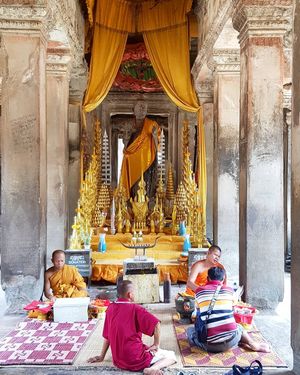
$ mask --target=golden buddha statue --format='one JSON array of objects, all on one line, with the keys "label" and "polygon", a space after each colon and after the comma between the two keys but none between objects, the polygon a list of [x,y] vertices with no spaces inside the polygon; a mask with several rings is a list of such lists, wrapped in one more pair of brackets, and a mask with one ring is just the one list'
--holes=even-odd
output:
[{"label": "golden buddha statue", "polygon": [[150,229],[151,233],[155,233],[155,225],[159,222],[160,214],[160,210],[159,205],[158,196],[156,196],[156,202],[152,212],[150,216]]},{"label": "golden buddha statue", "polygon": [[143,178],[143,174],[142,173],[141,178],[139,184],[138,183],[139,188],[136,195],[133,200],[131,197],[130,200],[134,217],[134,229],[142,229],[140,230],[146,229],[146,222],[148,210],[148,202],[149,200],[146,194],[146,185]]},{"label": "golden buddha statue", "polygon": [[129,218],[128,217],[125,221],[125,233],[130,233],[131,225]]},{"label": "golden buddha statue", "polygon": [[155,223],[153,219],[150,219],[150,233],[155,234],[156,233],[155,230]]},{"label": "golden buddha statue", "polygon": [[74,219],[74,223],[72,226],[72,234],[70,240],[70,249],[81,249],[81,240],[79,232],[80,228],[80,226],[77,222],[77,218],[75,215]]},{"label": "golden buddha statue", "polygon": [[162,203],[161,201],[159,212],[158,230],[159,233],[163,233],[164,228],[165,224],[165,219],[163,209]]}]

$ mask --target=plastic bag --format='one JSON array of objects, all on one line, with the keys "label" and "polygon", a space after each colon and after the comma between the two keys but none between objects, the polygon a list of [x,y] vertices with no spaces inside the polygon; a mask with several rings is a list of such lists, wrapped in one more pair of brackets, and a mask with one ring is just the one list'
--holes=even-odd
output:
[{"label": "plastic bag", "polygon": [[256,360],[252,361],[254,362],[251,362],[250,366],[242,367],[237,365],[233,365],[231,370],[224,375],[259,375],[263,374],[263,367],[260,361]]}]

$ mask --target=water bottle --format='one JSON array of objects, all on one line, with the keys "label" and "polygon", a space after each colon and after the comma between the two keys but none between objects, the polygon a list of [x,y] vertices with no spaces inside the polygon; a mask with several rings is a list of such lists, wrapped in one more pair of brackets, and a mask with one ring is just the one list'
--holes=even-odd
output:
[{"label": "water bottle", "polygon": [[170,303],[171,301],[171,284],[170,273],[164,273],[164,282],[163,287],[164,303]]},{"label": "water bottle", "polygon": [[185,236],[183,237],[185,237],[183,245],[183,251],[184,253],[188,253],[188,251],[191,247],[190,236],[189,234],[185,234]]},{"label": "water bottle", "polygon": [[102,253],[106,252],[106,246],[105,237],[105,233],[101,233],[103,234],[100,234],[100,238],[98,246],[98,251]]},{"label": "water bottle", "polygon": [[181,221],[179,225],[179,234],[180,236],[184,236],[186,234],[186,230],[185,223],[184,221]]}]

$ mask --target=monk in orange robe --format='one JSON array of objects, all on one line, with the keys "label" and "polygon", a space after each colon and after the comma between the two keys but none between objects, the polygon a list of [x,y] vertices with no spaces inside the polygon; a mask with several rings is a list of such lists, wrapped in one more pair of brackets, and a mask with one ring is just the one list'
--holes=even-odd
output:
[{"label": "monk in orange robe", "polygon": [[[212,267],[219,267],[224,269],[223,265],[219,263],[219,261],[221,254],[221,248],[213,244],[208,250],[206,259],[195,262],[192,267],[190,273],[187,283],[186,294],[193,296],[195,295],[195,291],[198,287],[206,284],[207,282],[208,270]],[[224,283],[226,285],[226,273]]]},{"label": "monk in orange robe", "polygon": [[[120,182],[126,190],[126,199],[130,199],[130,196],[134,197],[135,194],[131,190],[136,183],[140,180],[142,173],[147,173],[143,176],[147,184],[153,180],[156,187],[156,176],[150,175],[148,179],[146,175],[150,170],[156,161],[156,156],[158,144],[158,140],[160,135],[160,128],[157,122],[146,117],[145,116],[147,112],[147,103],[139,100],[134,107],[135,121],[134,131],[127,147],[124,151],[123,160],[121,169]],[[149,186],[146,186],[148,198],[149,196]]]},{"label": "monk in orange robe", "polygon": [[67,265],[65,263],[65,255],[64,251],[60,250],[55,250],[52,255],[53,267],[49,268],[45,273],[44,293],[47,298],[53,301],[57,298],[67,298],[86,297],[87,295],[86,285],[82,277],[78,271],[76,267]]}]

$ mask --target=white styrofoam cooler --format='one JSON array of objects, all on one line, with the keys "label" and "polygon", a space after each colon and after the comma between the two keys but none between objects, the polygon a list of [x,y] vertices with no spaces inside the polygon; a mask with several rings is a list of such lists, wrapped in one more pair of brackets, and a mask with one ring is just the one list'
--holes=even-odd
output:
[{"label": "white styrofoam cooler", "polygon": [[79,298],[59,298],[55,301],[53,306],[54,316],[54,322],[83,322],[88,320],[88,306],[90,302],[90,297],[81,297]]}]

